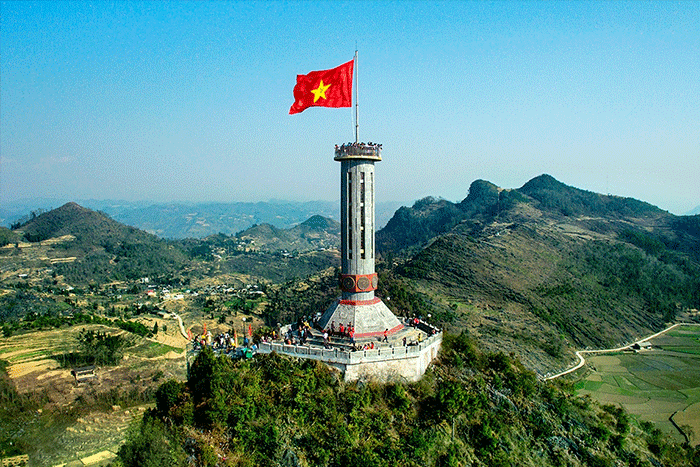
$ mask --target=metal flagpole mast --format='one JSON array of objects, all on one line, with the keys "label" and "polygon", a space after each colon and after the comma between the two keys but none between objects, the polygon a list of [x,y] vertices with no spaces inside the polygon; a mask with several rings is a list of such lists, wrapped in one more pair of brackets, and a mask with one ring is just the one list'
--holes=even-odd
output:
[{"label": "metal flagpole mast", "polygon": [[359,120],[358,99],[358,89],[357,85],[358,81],[358,52],[356,48],[354,59],[355,86],[355,142],[359,144]]}]

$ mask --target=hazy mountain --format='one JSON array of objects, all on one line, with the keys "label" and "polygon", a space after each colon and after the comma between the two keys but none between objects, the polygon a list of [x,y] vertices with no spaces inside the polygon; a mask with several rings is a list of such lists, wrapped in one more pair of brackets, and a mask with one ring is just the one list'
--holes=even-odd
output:
[{"label": "hazy mountain", "polygon": [[686,215],[693,216],[691,215],[696,215],[700,214],[700,206],[697,206],[697,207],[688,212]]},{"label": "hazy mountain", "polygon": [[[336,219],[339,215],[339,202],[321,201],[301,202],[277,200],[261,202],[207,203],[166,203],[132,202],[116,200],[96,200],[92,199],[75,201],[80,205],[106,214],[124,224],[133,226],[163,238],[200,238],[219,233],[230,235],[245,230],[254,225],[267,223],[281,229],[290,228],[315,215]],[[31,217],[51,210],[67,202],[54,199],[18,200],[12,203],[6,203],[0,206],[0,224],[8,227],[12,224],[27,222]],[[394,201],[376,203],[376,228],[381,228],[391,218],[398,207],[405,203]]]},{"label": "hazy mountain", "polygon": [[252,245],[257,249],[268,251],[278,251],[283,250],[300,252],[319,249],[338,249],[340,242],[340,224],[335,220],[316,215],[289,229],[279,229],[269,224],[257,225],[237,234],[235,238]]}]

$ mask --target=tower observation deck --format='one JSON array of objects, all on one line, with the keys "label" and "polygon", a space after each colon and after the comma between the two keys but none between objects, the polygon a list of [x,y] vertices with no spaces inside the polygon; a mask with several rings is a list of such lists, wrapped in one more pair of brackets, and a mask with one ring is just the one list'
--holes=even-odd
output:
[{"label": "tower observation deck", "polygon": [[403,325],[381,300],[373,295],[378,285],[378,277],[375,271],[375,212],[374,163],[381,160],[381,145],[370,143],[352,143],[336,146],[334,160],[341,162],[341,271],[339,279],[342,296],[325,311],[319,323],[322,328],[342,325],[355,327],[355,339],[369,338],[381,336],[386,332],[392,334],[402,329]]}]

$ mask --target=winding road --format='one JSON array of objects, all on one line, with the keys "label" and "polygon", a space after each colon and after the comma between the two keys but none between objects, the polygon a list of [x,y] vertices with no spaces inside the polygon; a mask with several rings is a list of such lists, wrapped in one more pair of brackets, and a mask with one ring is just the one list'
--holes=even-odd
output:
[{"label": "winding road", "polygon": [[[584,350],[574,352],[579,359],[579,361],[575,366],[557,374],[543,378],[545,381],[552,380],[573,372],[579,369],[586,364],[583,354],[596,354],[617,352],[631,348],[634,343],[613,349]],[[657,337],[678,326],[700,326],[700,324],[694,323],[677,323],[661,331],[635,342],[639,344]]]}]

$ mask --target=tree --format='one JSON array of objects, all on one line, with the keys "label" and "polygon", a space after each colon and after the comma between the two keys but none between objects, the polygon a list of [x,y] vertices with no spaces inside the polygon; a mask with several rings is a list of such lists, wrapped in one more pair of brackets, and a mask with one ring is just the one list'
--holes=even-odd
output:
[{"label": "tree", "polygon": [[118,452],[119,457],[125,467],[172,467],[183,465],[184,453],[176,443],[171,440],[163,423],[156,419],[146,416],[137,427],[132,426],[125,442],[120,448]]},{"label": "tree", "polygon": [[228,417],[231,408],[227,400],[227,395],[232,384],[231,379],[233,372],[230,359],[217,357],[209,347],[204,347],[192,364],[187,384],[192,395],[193,403],[196,408],[194,415],[196,423],[200,426],[209,427],[216,425],[224,425]]},{"label": "tree", "polygon": [[176,405],[182,394],[186,389],[184,383],[181,383],[173,379],[171,379],[162,384],[156,391],[155,396],[157,413],[162,417],[166,417],[169,415],[170,409]]},{"label": "tree", "polygon": [[126,339],[120,336],[115,336],[90,330],[83,329],[79,334],[78,338],[79,348],[81,353],[96,364],[115,365],[122,359],[122,351],[128,343]]},{"label": "tree", "polygon": [[469,393],[462,382],[454,380],[448,380],[439,386],[436,398],[441,412],[446,416],[451,418],[452,424],[452,441],[454,439],[456,424],[456,419],[459,414],[465,411],[469,404]]}]

